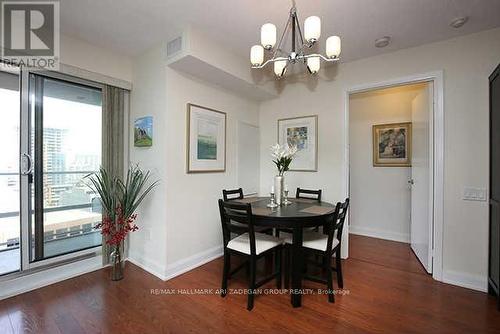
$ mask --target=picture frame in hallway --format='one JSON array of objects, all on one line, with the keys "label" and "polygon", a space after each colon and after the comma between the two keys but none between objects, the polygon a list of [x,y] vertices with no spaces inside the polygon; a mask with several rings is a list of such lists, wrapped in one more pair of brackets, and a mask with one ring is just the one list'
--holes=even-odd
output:
[{"label": "picture frame in hallway", "polygon": [[279,119],[278,120],[278,143],[281,145],[288,144],[297,146],[298,151],[290,166],[290,171],[317,172],[317,167],[318,155],[317,151],[318,143],[318,136],[317,132],[318,116],[316,115]]},{"label": "picture frame in hallway", "polygon": [[186,169],[187,173],[208,173],[225,172],[226,166],[226,113],[213,109],[190,103],[187,103],[187,136]]},{"label": "picture frame in hallway", "polygon": [[403,123],[397,123],[373,125],[372,129],[373,137],[373,167],[411,167],[411,154],[412,122],[405,122]]},{"label": "picture frame in hallway", "polygon": [[134,124],[134,147],[151,147],[153,144],[153,116],[146,116],[135,119]]}]

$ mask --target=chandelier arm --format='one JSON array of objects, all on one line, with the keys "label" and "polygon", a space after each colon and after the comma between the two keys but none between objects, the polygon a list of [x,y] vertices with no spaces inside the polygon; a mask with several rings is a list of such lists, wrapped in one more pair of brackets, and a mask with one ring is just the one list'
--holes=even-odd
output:
[{"label": "chandelier arm", "polygon": [[298,58],[304,59],[318,57],[322,59],[323,61],[330,62],[334,62],[339,60],[341,58],[337,57],[330,58],[323,56],[325,55],[319,54],[311,54],[307,55],[302,55]]},{"label": "chandelier arm", "polygon": [[304,41],[300,25],[298,18],[298,16],[296,12],[295,14],[296,26],[299,34],[298,34],[300,38],[301,45],[301,49],[303,49],[304,43]]},{"label": "chandelier arm", "polygon": [[274,57],[270,59],[269,59],[262,64],[260,65],[252,65],[251,68],[255,69],[259,69],[264,68],[267,64],[272,63],[273,63],[278,60]]},{"label": "chandelier arm", "polygon": [[273,59],[275,59],[277,55],[278,51],[281,51],[282,44],[286,33],[290,24],[291,16],[289,16],[286,23],[280,39],[278,44],[274,51],[272,58]]}]

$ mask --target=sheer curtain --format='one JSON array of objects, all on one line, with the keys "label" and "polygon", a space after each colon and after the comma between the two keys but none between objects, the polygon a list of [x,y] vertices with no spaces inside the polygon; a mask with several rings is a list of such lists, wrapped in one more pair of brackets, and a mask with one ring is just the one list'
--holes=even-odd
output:
[{"label": "sheer curtain", "polygon": [[[102,104],[102,165],[111,176],[123,178],[124,170],[125,142],[125,120],[128,119],[126,107],[128,104],[126,100],[128,97],[128,92],[123,89],[107,85],[103,87]],[[111,248],[106,243],[103,236],[102,252],[103,264],[108,264]]]}]

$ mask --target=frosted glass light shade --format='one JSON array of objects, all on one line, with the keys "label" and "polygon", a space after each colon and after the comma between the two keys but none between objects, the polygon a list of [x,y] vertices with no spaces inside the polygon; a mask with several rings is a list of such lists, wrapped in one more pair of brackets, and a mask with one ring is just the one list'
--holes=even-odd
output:
[{"label": "frosted glass light shade", "polygon": [[320,38],[321,30],[321,21],[319,17],[315,16],[311,16],[307,18],[306,19],[304,23],[304,36],[306,40],[306,41],[310,43],[315,42]]},{"label": "frosted glass light shade", "polygon": [[250,56],[251,64],[254,66],[261,66],[264,60],[264,48],[260,45],[255,45],[251,47]]},{"label": "frosted glass light shade", "polygon": [[276,43],[276,28],[275,24],[267,23],[261,26],[261,45],[266,49],[272,49]]},{"label": "frosted glass light shade", "polygon": [[339,56],[341,52],[341,42],[340,37],[336,36],[330,36],[326,41],[326,54],[328,58],[330,58],[339,57]]},{"label": "frosted glass light shade", "polygon": [[287,63],[287,59],[285,58],[277,58],[279,59],[274,62],[274,72],[276,76],[280,77],[285,74],[286,70]]},{"label": "frosted glass light shade", "polygon": [[320,68],[320,58],[318,57],[310,57],[308,58],[307,59],[307,67],[308,67],[311,74],[317,74]]}]

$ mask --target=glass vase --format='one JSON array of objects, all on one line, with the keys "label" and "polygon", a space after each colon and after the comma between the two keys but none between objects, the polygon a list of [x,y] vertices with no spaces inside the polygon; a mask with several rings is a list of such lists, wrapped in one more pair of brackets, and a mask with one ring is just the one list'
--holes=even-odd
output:
[{"label": "glass vase", "polygon": [[279,175],[274,177],[274,186],[275,200],[276,204],[280,206],[283,204],[284,196],[283,192],[284,190],[284,177],[283,175]]},{"label": "glass vase", "polygon": [[123,270],[121,253],[120,246],[116,246],[113,252],[110,254],[111,260],[112,269],[111,274],[111,280],[114,281],[118,281],[122,279],[123,279]]}]

